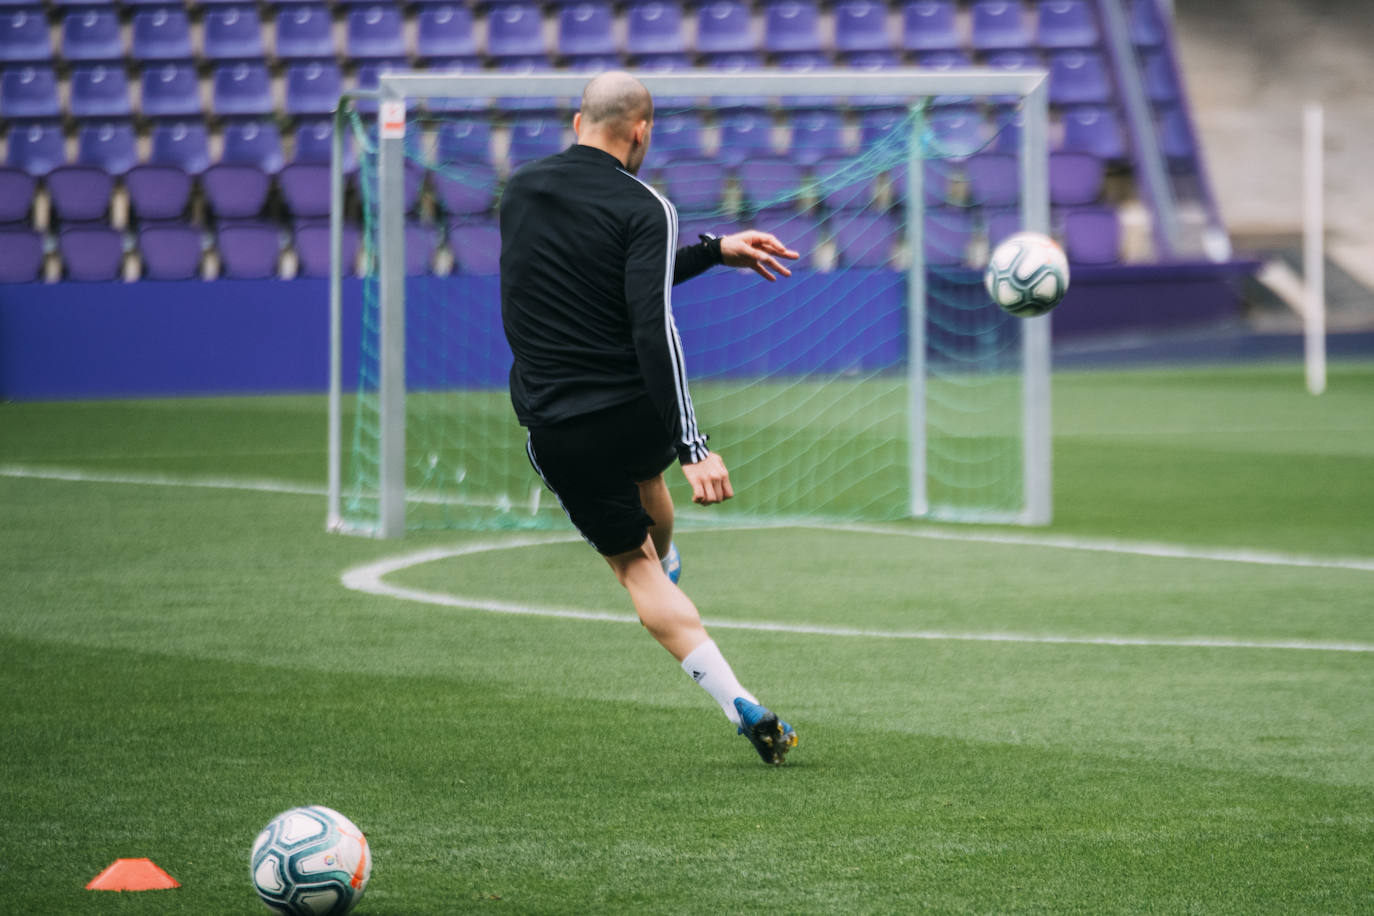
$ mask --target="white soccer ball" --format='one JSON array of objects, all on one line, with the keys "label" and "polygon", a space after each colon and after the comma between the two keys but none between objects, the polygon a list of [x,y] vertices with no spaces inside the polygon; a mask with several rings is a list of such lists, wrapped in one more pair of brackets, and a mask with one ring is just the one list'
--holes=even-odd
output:
[{"label": "white soccer ball", "polygon": [[1010,236],[995,247],[983,276],[988,294],[999,307],[1016,317],[1033,317],[1045,314],[1058,305],[1067,290],[1069,282],[1069,266],[1063,249],[1048,236],[1033,232],[1020,232]]},{"label": "white soccer ball", "polygon": [[366,837],[350,820],[338,812],[324,806],[306,806],[283,812],[269,822],[254,842],[250,858],[250,871],[253,884],[260,898],[274,911],[292,916],[340,916],[349,912],[362,897],[370,877],[372,860]]}]

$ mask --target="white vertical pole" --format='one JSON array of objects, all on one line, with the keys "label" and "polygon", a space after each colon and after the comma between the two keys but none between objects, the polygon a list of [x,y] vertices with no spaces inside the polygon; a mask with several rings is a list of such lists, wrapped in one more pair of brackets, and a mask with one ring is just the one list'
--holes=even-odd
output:
[{"label": "white vertical pole", "polygon": [[908,419],[910,516],[925,517],[930,511],[927,483],[927,421],[926,412],[927,388],[926,345],[927,295],[924,250],[924,159],[923,139],[925,128],[924,108],[916,107],[913,111],[907,171],[907,234],[909,249],[908,284]]},{"label": "white vertical pole", "polygon": [[[1052,518],[1051,345],[1051,315],[1022,320],[1022,376],[1023,504],[1020,520],[1022,524],[1036,526],[1050,525]],[[1025,96],[1023,106],[1025,114],[1020,146],[1022,224],[1026,229],[1047,234],[1050,229],[1048,178],[1048,90],[1046,81],[1041,81]]]},{"label": "white vertical pole", "polygon": [[345,266],[342,262],[343,180],[344,133],[346,122],[347,101],[341,99],[334,117],[331,150],[330,198],[329,357],[328,434],[328,499],[326,529],[334,532],[342,528],[341,495],[342,302],[342,276]]},{"label": "white vertical pole", "polygon": [[379,329],[380,481],[380,513],[378,535],[383,538],[400,538],[405,532],[405,415],[406,397],[405,354],[404,189],[405,146],[405,100],[389,93],[384,81],[378,116],[378,216]]},{"label": "white vertical pole", "polygon": [[1304,307],[1304,344],[1306,381],[1309,392],[1314,395],[1321,394],[1326,388],[1326,312],[1324,266],[1324,244],[1323,107],[1318,103],[1313,102],[1306,105],[1304,111],[1304,180],[1303,197],[1305,302]]}]

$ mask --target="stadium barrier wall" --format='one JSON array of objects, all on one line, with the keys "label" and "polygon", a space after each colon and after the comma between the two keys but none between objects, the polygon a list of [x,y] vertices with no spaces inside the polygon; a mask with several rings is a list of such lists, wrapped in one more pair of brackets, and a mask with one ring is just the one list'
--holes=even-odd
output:
[{"label": "stadium barrier wall", "polygon": [[[0,286],[0,398],[8,401],[234,394],[324,392],[328,383],[328,280],[302,277],[294,280],[240,280],[107,283],[17,284]],[[750,282],[722,271],[699,278],[679,293],[678,320],[693,375],[746,375],[763,365],[839,371],[897,366],[905,356],[900,334],[906,319],[901,297],[905,275],[895,271],[851,269],[847,296],[823,303],[808,296],[805,271],[798,270],[773,302],[798,317],[798,323],[774,322],[772,328],[806,327],[785,341],[752,334],[744,307],[751,303]],[[1129,331],[1163,331],[1232,320],[1240,315],[1239,279],[1249,270],[1235,263],[1101,268],[1075,267],[1071,291],[1054,316],[1053,334],[1058,341]],[[417,389],[457,384],[503,387],[509,354],[493,312],[489,337],[479,349],[488,354],[459,379],[430,378],[411,366],[409,382]],[[343,283],[345,391],[357,387],[362,281],[351,278]],[[472,286],[469,296],[457,289],[454,301],[497,302],[497,277],[454,277],[444,282]],[[844,349],[816,345],[853,320],[872,330]],[[408,333],[437,333],[445,329],[412,328]]]}]

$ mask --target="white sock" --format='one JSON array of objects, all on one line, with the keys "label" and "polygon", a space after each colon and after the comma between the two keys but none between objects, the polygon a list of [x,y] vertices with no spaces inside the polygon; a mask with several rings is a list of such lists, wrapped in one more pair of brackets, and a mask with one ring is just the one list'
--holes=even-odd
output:
[{"label": "white sock", "polygon": [[738,727],[741,723],[739,714],[734,705],[734,701],[738,696],[757,704],[757,698],[743,687],[736,678],[730,666],[721,653],[714,641],[708,639],[685,657],[681,664],[684,671],[716,700],[732,723]]}]

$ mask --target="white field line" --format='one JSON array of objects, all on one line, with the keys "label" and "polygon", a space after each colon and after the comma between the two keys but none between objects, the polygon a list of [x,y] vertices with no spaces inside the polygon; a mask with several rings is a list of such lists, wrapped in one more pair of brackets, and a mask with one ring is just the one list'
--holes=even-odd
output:
[{"label": "white field line", "polygon": [[[819,523],[792,520],[748,525],[752,528],[800,528],[971,543],[1037,547],[1173,559],[1374,572],[1374,558],[1328,557],[1228,548],[1208,548],[1182,545],[1009,532],[957,531],[946,528],[926,529],[854,523]],[[67,468],[19,465],[0,465],[0,477],[121,485],[136,485],[237,490],[311,496],[327,496],[326,487],[265,479],[182,476],[157,473],[95,472]],[[464,501],[412,493],[407,501],[460,504]],[[691,519],[705,518],[701,513],[690,512]]]},{"label": "white field line", "polygon": [[[707,627],[837,637],[853,637],[883,640],[917,640],[1121,646],[1293,650],[1374,653],[1374,644],[1336,641],[1227,639],[1210,637],[1179,637],[1071,636],[992,632],[984,633],[962,632],[880,630],[760,621],[706,620]],[[493,613],[589,621],[632,623],[638,619],[630,614],[552,606],[530,605],[391,585],[383,581],[386,575],[430,562],[495,551],[578,541],[572,536],[519,537],[418,551],[347,569],[341,577],[342,584],[352,591],[444,607]]]}]

